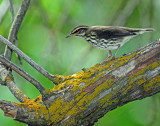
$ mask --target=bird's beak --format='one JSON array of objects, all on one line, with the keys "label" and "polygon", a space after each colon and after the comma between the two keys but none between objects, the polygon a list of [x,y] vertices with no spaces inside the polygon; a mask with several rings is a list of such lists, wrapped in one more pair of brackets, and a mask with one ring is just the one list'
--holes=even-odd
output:
[{"label": "bird's beak", "polygon": [[66,38],[68,38],[72,36],[72,34],[70,34],[65,37]]}]

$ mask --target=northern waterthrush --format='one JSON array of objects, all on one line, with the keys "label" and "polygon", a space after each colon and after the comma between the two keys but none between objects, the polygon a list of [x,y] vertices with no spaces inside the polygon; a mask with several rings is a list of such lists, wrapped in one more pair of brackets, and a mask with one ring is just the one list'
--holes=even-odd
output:
[{"label": "northern waterthrush", "polygon": [[108,56],[104,61],[108,60],[112,55],[111,50],[117,49],[112,59],[115,59],[115,57],[120,47],[124,45],[127,41],[133,37],[138,36],[136,35],[143,34],[145,32],[153,31],[155,29],[149,28],[144,29],[136,28],[131,28],[115,26],[89,26],[82,25],[75,27],[71,32],[70,34],[65,37],[67,38],[73,36],[77,36],[83,38],[92,45],[100,49],[108,50],[109,51]]}]

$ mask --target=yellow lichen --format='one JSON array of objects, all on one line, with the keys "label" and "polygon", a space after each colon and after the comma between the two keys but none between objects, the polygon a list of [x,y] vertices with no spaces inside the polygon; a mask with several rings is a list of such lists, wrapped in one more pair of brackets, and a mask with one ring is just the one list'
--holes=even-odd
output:
[{"label": "yellow lichen", "polygon": [[13,81],[13,76],[9,76],[11,77],[7,76],[4,81],[6,81],[8,83],[11,81]]},{"label": "yellow lichen", "polygon": [[[147,83],[143,85],[145,91],[147,91],[151,89],[152,88],[154,88],[160,85],[160,75],[157,76],[151,80]],[[155,84],[156,84],[156,85],[155,86]]]},{"label": "yellow lichen", "polygon": [[[35,110],[35,114],[38,119],[39,117],[40,116],[45,115],[46,120],[50,120],[55,123],[58,122],[67,117],[71,117],[73,118],[71,123],[76,121],[75,119],[74,121],[74,116],[87,109],[87,107],[93,103],[94,101],[96,102],[101,106],[105,107],[112,104],[112,103],[116,103],[119,102],[118,98],[112,99],[114,95],[116,95],[119,90],[118,88],[111,92],[113,84],[116,78],[112,77],[111,77],[106,81],[95,86],[95,89],[92,89],[91,94],[90,91],[85,91],[85,89],[89,90],[91,88],[87,88],[96,82],[101,78],[105,76],[107,71],[118,68],[128,62],[131,58],[138,57],[138,55],[144,50],[140,50],[142,51],[132,53],[131,55],[119,57],[117,60],[113,61],[109,61],[105,63],[101,64],[97,64],[94,66],[82,71],[72,75],[66,76],[60,76],[56,75],[57,77],[55,81],[60,82],[63,78],[64,82],[58,85],[57,85],[52,89],[46,89],[46,94],[50,94],[56,91],[63,91],[64,88],[64,90],[72,84],[72,88],[70,88],[71,94],[73,93],[74,94],[77,90],[78,92],[73,98],[68,101],[65,98],[65,93],[64,91],[64,96],[58,97],[47,109],[44,105],[40,104],[42,103],[42,98],[43,97],[39,96],[35,99],[31,100],[26,99],[26,103],[20,103],[16,105],[22,107],[27,107],[29,111],[31,110]],[[143,84],[144,84],[144,90],[147,91],[151,89],[149,88],[153,88],[153,84],[158,83],[160,86],[160,75],[154,78],[150,81],[147,83],[145,83],[147,79],[140,75],[144,74],[147,70],[150,70],[156,68],[160,63],[160,62],[155,62],[134,74],[130,76],[129,77],[129,85],[125,85],[127,86],[120,92],[123,95],[134,86],[139,86]],[[83,87],[82,88],[79,84],[81,83],[85,83]],[[106,93],[105,96],[101,95],[102,91]]]}]

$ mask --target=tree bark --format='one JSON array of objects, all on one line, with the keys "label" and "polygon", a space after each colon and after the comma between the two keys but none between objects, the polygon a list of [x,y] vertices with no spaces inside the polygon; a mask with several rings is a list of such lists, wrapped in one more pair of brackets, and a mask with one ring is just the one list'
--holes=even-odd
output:
[{"label": "tree bark", "polygon": [[[33,126],[35,125],[44,126],[56,126],[60,125],[81,126],[93,125],[98,119],[102,117],[108,112],[131,101],[138,100],[148,97],[160,92],[160,40],[158,40],[146,46],[127,55],[120,57],[113,61],[108,61],[104,63],[97,64],[89,68],[83,68],[82,71],[72,75],[64,76],[64,81],[57,85],[47,93],[47,99],[43,100],[41,95],[36,98],[31,100],[29,99],[22,103],[16,103],[8,101],[0,101],[0,108],[4,111],[5,115],[11,117],[16,120]],[[8,83],[10,80],[8,78]],[[48,94],[51,94],[50,97]]]}]

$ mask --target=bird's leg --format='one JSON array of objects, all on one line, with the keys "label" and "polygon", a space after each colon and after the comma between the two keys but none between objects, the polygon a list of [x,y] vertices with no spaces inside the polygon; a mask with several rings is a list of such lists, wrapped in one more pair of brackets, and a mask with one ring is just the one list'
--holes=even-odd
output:
[{"label": "bird's leg", "polygon": [[115,57],[120,47],[120,44],[119,44],[117,49],[112,59],[113,60],[115,60]]},{"label": "bird's leg", "polygon": [[104,62],[108,60],[112,55],[112,54],[111,50],[108,50],[108,56],[104,61]]}]

